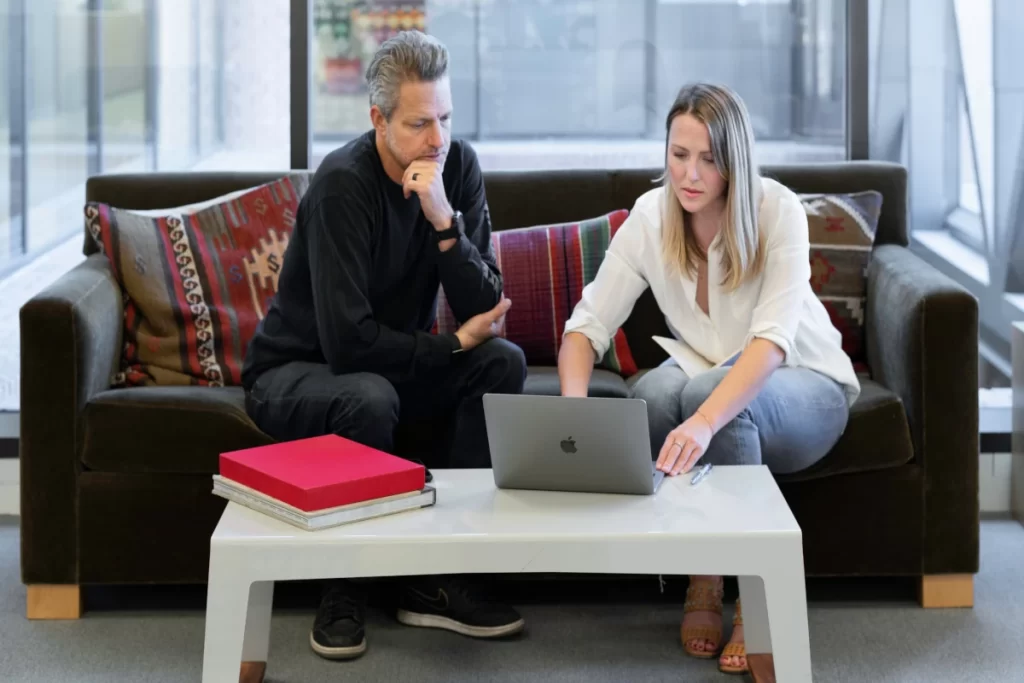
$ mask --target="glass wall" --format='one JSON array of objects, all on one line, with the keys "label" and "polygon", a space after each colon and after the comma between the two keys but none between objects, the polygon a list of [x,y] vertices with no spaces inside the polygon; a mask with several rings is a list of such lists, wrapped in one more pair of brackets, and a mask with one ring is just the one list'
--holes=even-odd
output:
[{"label": "glass wall", "polygon": [[0,276],[53,245],[81,233],[85,181],[99,173],[198,170],[274,170],[287,168],[289,157],[289,1],[285,0],[3,0],[0,4],[0,156]]},{"label": "glass wall", "polygon": [[13,202],[16,192],[12,167],[21,167],[17,147],[12,140],[12,117],[14,113],[14,101],[11,95],[14,90],[14,84],[10,77],[12,72],[18,71],[12,61],[12,25],[9,12],[0,10],[0,40],[5,45],[0,47],[0,95],[0,145],[0,272],[12,252],[16,249],[20,252],[19,244],[12,244],[14,231],[20,233],[20,226],[14,225],[14,210]]},{"label": "glass wall", "polygon": [[[363,72],[378,44],[398,30],[417,27],[437,35],[451,49],[455,135],[475,141],[485,168],[660,166],[665,115],[680,85],[701,78],[734,86],[748,103],[765,162],[845,157],[845,0],[309,0],[312,29],[312,117],[315,166],[323,154],[370,127]],[[0,103],[0,274],[79,231],[86,178],[99,173],[198,170],[280,170],[290,165],[290,0],[5,0],[0,6],[0,84],[6,96]]]},{"label": "glass wall", "polygon": [[1024,52],[1019,36],[1024,28],[1024,3],[987,0],[871,0],[871,69],[870,138],[873,158],[897,162],[907,167],[912,250],[976,296],[979,302],[981,356],[992,369],[992,382],[1008,379],[1011,323],[1024,319],[1024,303],[1019,295],[1024,289],[1024,170],[1024,77],[1020,67]]},{"label": "glass wall", "polygon": [[833,159],[845,157],[845,0],[427,0],[313,0],[314,69],[313,98],[314,159],[369,127],[368,104],[363,78],[368,60],[382,40],[403,28],[418,28],[438,36],[450,49],[454,108],[453,135],[485,143],[477,147],[483,163],[505,167],[520,163],[539,165],[660,165],[664,118],[681,84],[697,79],[731,84],[748,104],[758,140],[764,142],[772,160]]},{"label": "glass wall", "polygon": [[149,50],[147,0],[122,0],[118,2],[106,2],[97,17],[100,23],[102,43],[96,56],[101,66],[100,138],[102,149],[102,167],[105,172],[138,172],[153,168],[153,155],[149,150],[152,141],[148,138],[147,123],[147,57]]},{"label": "glass wall", "polygon": [[32,0],[27,3],[25,65],[28,83],[25,106],[27,142],[26,173],[28,222],[25,249],[32,252],[51,244],[72,226],[77,229],[81,224],[81,187],[90,174],[90,157],[96,154],[95,144],[90,144],[88,103],[90,80],[89,64],[90,14],[78,0]]}]

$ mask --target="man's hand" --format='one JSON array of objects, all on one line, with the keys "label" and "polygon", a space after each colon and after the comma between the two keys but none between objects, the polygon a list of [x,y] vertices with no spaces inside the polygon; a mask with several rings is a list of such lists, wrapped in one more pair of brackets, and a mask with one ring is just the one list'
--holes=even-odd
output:
[{"label": "man's hand", "polygon": [[669,433],[662,447],[657,460],[656,468],[672,476],[689,471],[704,454],[713,436],[713,432],[710,423],[699,414],[695,414]]},{"label": "man's hand", "polygon": [[403,176],[402,183],[404,195],[407,199],[414,193],[419,196],[423,213],[436,230],[440,231],[449,229],[454,212],[446,196],[443,181],[442,168],[439,163],[427,160],[416,160],[409,165]]},{"label": "man's hand", "polygon": [[511,305],[511,301],[504,297],[492,310],[476,315],[464,323],[455,333],[460,342],[462,349],[467,351],[475,347],[502,332],[504,325],[504,317]]}]

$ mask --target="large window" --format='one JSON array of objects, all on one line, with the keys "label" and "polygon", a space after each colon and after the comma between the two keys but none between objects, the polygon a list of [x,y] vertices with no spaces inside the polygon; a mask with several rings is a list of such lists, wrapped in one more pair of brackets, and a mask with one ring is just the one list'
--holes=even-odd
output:
[{"label": "large window", "polygon": [[450,49],[454,108],[453,135],[477,141],[484,166],[656,166],[662,163],[665,114],[681,84],[695,80],[721,81],[735,88],[746,101],[767,161],[845,157],[845,0],[313,0],[313,111],[314,159],[369,127],[368,106],[363,77],[369,59],[381,41],[403,28],[417,28],[438,36]]},{"label": "large window", "polygon": [[1024,318],[1024,308],[1017,293],[1024,289],[1024,170],[1024,112],[1020,100],[1022,48],[1020,29],[1024,24],[1024,3],[987,0],[939,0],[924,2],[901,0],[870,0],[872,65],[871,144],[873,158],[902,162],[908,169],[910,248],[979,298],[981,356],[1002,374],[1009,376],[1009,346],[1011,323]]},{"label": "large window", "polygon": [[81,233],[85,180],[100,173],[221,169],[286,169],[288,162],[288,109],[289,0],[6,0],[0,6],[0,140],[0,276],[50,246]]},{"label": "large window", "polygon": [[[380,43],[399,29],[418,28],[438,36],[450,48],[455,135],[475,141],[485,168],[659,166],[662,162],[663,119],[679,86],[691,80],[719,81],[735,87],[748,104],[765,162],[836,159],[845,157],[846,0],[308,0],[311,62],[309,112],[314,153],[309,163],[370,127],[364,75],[369,58]],[[80,230],[85,181],[98,173],[197,170],[279,170],[289,167],[291,142],[290,29],[296,3],[285,0],[5,0],[0,11],[0,225],[0,274]]]}]

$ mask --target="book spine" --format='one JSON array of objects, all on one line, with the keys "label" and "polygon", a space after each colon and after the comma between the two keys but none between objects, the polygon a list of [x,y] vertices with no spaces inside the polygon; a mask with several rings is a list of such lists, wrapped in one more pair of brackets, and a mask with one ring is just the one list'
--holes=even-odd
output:
[{"label": "book spine", "polygon": [[326,515],[312,517],[308,522],[310,530],[317,530],[381,517],[434,505],[436,500],[436,490],[429,489],[414,497],[398,499],[375,504],[362,508],[341,511]]},{"label": "book spine", "polygon": [[416,496],[387,501],[355,509],[337,511],[329,514],[305,516],[286,509],[270,501],[262,500],[242,491],[231,489],[216,481],[213,488],[213,494],[307,531],[312,531],[375,518],[434,505],[436,501],[436,491],[429,486]]}]

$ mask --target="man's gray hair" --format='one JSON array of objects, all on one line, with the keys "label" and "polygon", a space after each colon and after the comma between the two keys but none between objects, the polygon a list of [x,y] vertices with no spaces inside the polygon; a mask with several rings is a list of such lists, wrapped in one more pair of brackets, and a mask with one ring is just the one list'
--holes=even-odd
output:
[{"label": "man's gray hair", "polygon": [[404,82],[433,82],[441,79],[447,74],[449,57],[446,47],[434,37],[415,30],[401,32],[384,42],[375,54],[366,72],[371,106],[377,105],[388,121],[398,104],[400,86]]}]

